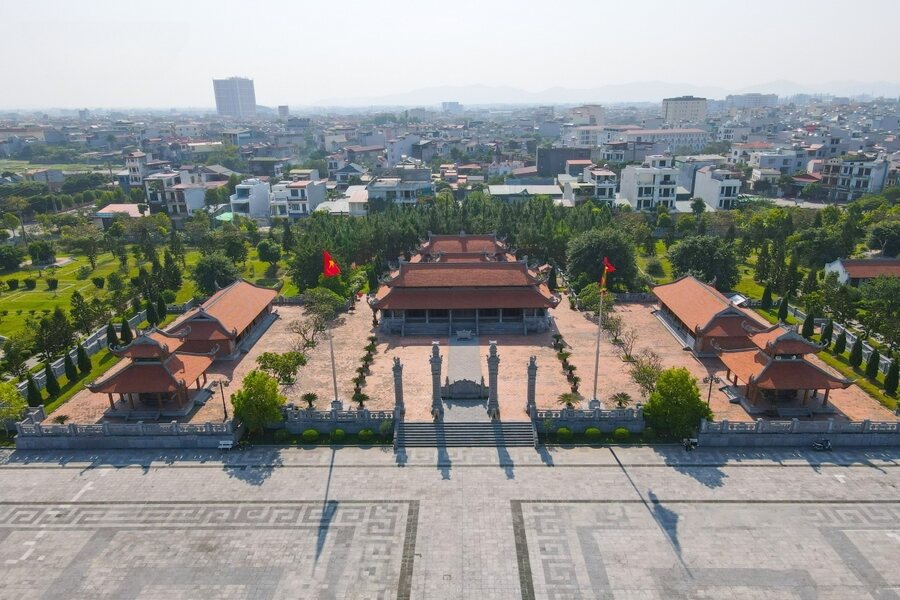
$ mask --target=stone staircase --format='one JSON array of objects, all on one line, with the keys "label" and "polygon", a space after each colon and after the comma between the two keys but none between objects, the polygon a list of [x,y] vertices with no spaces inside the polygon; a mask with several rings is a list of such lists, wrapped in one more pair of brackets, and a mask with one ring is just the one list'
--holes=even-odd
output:
[{"label": "stone staircase", "polygon": [[531,422],[504,422],[442,422],[438,423],[422,422],[399,422],[396,438],[396,447],[480,447],[517,446],[534,447],[535,441]]}]

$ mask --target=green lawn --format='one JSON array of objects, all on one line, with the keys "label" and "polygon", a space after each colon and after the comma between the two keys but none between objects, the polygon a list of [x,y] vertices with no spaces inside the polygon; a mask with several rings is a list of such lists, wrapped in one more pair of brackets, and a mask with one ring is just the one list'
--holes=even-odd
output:
[{"label": "green lawn", "polygon": [[655,256],[649,256],[639,252],[636,258],[639,269],[647,274],[647,266],[650,260],[654,257],[659,260],[661,266],[664,272],[664,277],[659,277],[651,276],[658,284],[669,282],[673,280],[672,266],[668,256],[665,244],[662,240],[657,240],[655,244]]},{"label": "green lawn", "polygon": [[92,370],[87,374],[71,382],[62,374],[58,379],[61,389],[60,395],[52,399],[47,399],[45,389],[41,392],[45,399],[45,413],[48,415],[57,408],[67,401],[78,392],[83,389],[85,384],[92,382],[118,362],[120,358],[112,354],[107,350],[104,350],[91,357],[92,365]]},{"label": "green lawn", "polygon": [[[829,350],[823,350],[817,354],[825,363],[837,370],[845,377],[852,380],[862,389],[872,397],[886,407],[893,410],[897,409],[898,398],[895,396],[888,396],[884,390],[884,374],[879,372],[877,377],[874,381],[867,378],[864,374],[863,369],[854,369],[849,363],[846,355],[836,355]],[[865,363],[862,364],[864,369]]]}]

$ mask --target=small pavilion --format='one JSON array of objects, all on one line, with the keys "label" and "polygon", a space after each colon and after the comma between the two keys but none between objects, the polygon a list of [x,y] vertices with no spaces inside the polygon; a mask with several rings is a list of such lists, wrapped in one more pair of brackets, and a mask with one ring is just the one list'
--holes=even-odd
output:
[{"label": "small pavilion", "polygon": [[91,392],[108,394],[110,409],[116,411],[115,395],[121,401],[127,401],[132,411],[143,409],[135,403],[153,406],[161,413],[178,414],[189,411],[192,405],[189,395],[189,387],[193,385],[198,389],[207,381],[206,371],[213,364],[218,347],[207,353],[193,353],[180,350],[192,332],[188,326],[172,334],[155,328],[142,333],[126,346],[111,349],[112,353],[123,358],[121,368],[116,369],[105,377],[87,386]]},{"label": "small pavilion", "polygon": [[743,382],[745,396],[753,406],[762,400],[776,404],[798,401],[805,406],[810,396],[816,397],[819,390],[824,391],[822,406],[827,404],[830,390],[847,388],[852,381],[831,374],[808,361],[804,355],[816,353],[821,350],[820,346],[804,338],[795,331],[779,323],[764,329],[757,329],[752,324],[744,322],[752,347],[743,349],[718,349],[718,356],[727,369],[726,379],[737,387]]}]

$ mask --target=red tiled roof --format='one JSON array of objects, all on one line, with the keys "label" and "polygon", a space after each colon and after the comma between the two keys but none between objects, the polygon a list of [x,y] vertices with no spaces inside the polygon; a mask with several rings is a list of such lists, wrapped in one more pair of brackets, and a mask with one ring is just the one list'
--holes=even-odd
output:
[{"label": "red tiled roof", "polygon": [[[169,334],[159,330],[152,330],[138,336],[127,346],[111,350],[115,355],[131,358],[141,358],[164,357],[171,353],[176,351],[182,346],[184,335]],[[187,334],[186,329],[181,329],[178,333]]]},{"label": "red tiled roof", "polygon": [[428,240],[421,245],[420,252],[428,254],[445,253],[497,253],[506,251],[506,244],[496,239],[496,235],[430,235]]},{"label": "red tiled roof", "polygon": [[894,277],[900,277],[900,259],[844,259],[841,263],[851,279],[864,279],[873,278],[883,275]]},{"label": "red tiled roof", "polygon": [[213,357],[206,355],[174,353],[164,362],[139,362],[129,361],[124,368],[116,371],[109,377],[88,386],[91,391],[102,393],[161,393],[177,391],[181,383],[189,385],[199,378],[212,365]]},{"label": "red tiled roof", "polygon": [[[659,300],[693,331],[697,329],[704,329],[712,324],[713,317],[725,311],[738,317],[758,323],[760,319],[753,313],[733,306],[728,299],[713,287],[703,283],[691,276],[685,276],[670,283],[654,286],[652,290]],[[723,335],[731,335],[735,330],[733,325],[729,325],[723,320],[719,320],[716,325],[723,327]],[[735,320],[738,324],[742,321]],[[747,335],[745,330],[742,335]]]},{"label": "red tiled roof", "polygon": [[544,284],[537,289],[524,287],[514,288],[491,287],[475,288],[459,288],[447,290],[396,288],[387,288],[387,292],[377,300],[371,307],[378,309],[465,309],[488,308],[551,308],[557,305],[556,300]]},{"label": "red tiled roof", "polygon": [[534,279],[528,272],[524,262],[467,262],[455,263],[433,262],[431,263],[402,263],[397,277],[388,283],[389,288],[455,287],[530,287],[536,283]]},{"label": "red tiled roof", "polygon": [[214,330],[223,331],[213,325],[212,329],[206,329],[204,320],[195,318],[202,313],[211,316],[221,324],[227,332],[236,331],[239,335],[273,301],[278,293],[274,290],[257,286],[243,280],[239,280],[217,292],[199,307],[190,311],[168,328],[168,331],[174,331],[179,327],[190,324],[191,330],[190,339],[196,339],[206,334],[215,335]]},{"label": "red tiled roof", "polygon": [[769,328],[758,332],[749,334],[750,341],[758,348],[772,354],[782,354],[799,355],[817,353],[821,348],[817,345],[807,340],[794,331],[779,324],[776,324]]},{"label": "red tiled roof", "polygon": [[757,349],[719,352],[719,359],[742,381],[755,383],[759,388],[774,390],[807,389],[832,389],[849,387],[851,381],[836,377],[803,359],[775,359]]}]

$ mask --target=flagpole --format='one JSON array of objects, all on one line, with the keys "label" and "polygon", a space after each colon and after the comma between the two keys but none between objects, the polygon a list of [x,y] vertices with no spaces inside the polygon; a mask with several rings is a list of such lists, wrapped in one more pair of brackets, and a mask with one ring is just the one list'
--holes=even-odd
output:
[{"label": "flagpole", "polygon": [[328,336],[329,340],[331,363],[333,380],[334,396],[334,400],[337,401],[339,400],[338,396],[338,392],[335,359],[333,343],[333,327],[329,324],[329,334]]},{"label": "flagpole", "polygon": [[593,383],[593,395],[592,400],[598,400],[597,395],[600,348],[600,342],[602,327],[602,314],[604,294],[604,291],[601,287],[600,294],[600,305],[598,311],[598,319],[597,334],[595,354],[594,374]]}]

